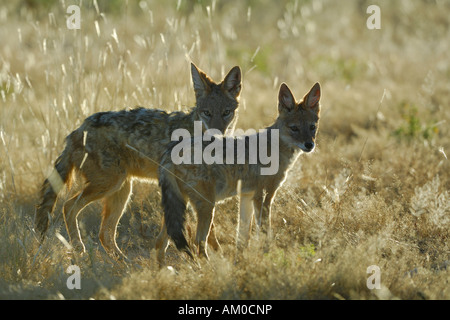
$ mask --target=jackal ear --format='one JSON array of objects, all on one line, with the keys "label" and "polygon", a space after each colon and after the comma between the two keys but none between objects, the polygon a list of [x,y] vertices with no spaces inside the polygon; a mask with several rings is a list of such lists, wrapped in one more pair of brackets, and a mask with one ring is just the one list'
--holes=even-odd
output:
[{"label": "jackal ear", "polygon": [[236,66],[231,69],[222,82],[222,88],[227,92],[233,97],[236,98],[240,95],[241,89],[241,70],[239,66]]},{"label": "jackal ear", "polygon": [[321,88],[319,83],[315,83],[313,87],[310,90],[304,97],[303,99],[304,103],[304,107],[307,109],[313,109],[317,107],[321,96]]},{"label": "jackal ear", "polygon": [[282,83],[279,90],[278,101],[278,110],[280,114],[286,112],[290,112],[295,109],[296,103],[295,98],[288,86],[284,83]]},{"label": "jackal ear", "polygon": [[193,63],[191,63],[191,71],[194,90],[197,98],[209,93],[210,90],[213,82],[210,78]]}]

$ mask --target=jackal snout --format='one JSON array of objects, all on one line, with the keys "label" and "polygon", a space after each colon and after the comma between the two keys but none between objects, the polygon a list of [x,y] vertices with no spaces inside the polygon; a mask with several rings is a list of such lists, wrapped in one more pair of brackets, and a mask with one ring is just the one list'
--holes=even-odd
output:
[{"label": "jackal snout", "polygon": [[310,152],[314,149],[315,145],[314,142],[306,142],[304,145],[305,148],[302,150],[306,152]]},{"label": "jackal snout", "polygon": [[318,127],[320,108],[319,100],[320,100],[321,91],[320,84],[316,83],[304,97],[300,102],[297,102],[287,85],[283,83],[280,88],[279,95],[279,103],[278,108],[282,124],[280,136],[283,139],[290,145],[296,146],[304,152],[312,152],[316,145],[315,140]]}]

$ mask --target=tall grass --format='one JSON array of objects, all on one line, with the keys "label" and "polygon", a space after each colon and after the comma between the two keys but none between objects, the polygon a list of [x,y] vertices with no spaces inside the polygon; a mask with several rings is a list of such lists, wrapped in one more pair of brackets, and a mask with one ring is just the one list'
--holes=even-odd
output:
[{"label": "tall grass", "polygon": [[[450,210],[449,205],[449,102],[448,79],[450,75],[448,56],[450,34],[449,3],[442,1],[377,1],[382,13],[382,30],[367,30],[366,25],[368,1],[181,1],[167,2],[146,0],[142,1],[84,1],[81,10],[81,30],[67,30],[66,23],[68,1],[16,1],[0,7],[0,231],[0,297],[26,299],[312,299],[449,299]],[[261,248],[254,230],[248,249],[236,260],[235,240],[239,200],[233,199],[217,206],[215,220],[217,236],[222,246],[222,253],[211,252],[211,262],[195,267],[171,246],[168,252],[168,268],[158,269],[153,248],[161,221],[160,193],[156,185],[136,182],[135,192],[118,229],[118,244],[132,262],[126,263],[107,257],[98,240],[100,205],[92,204],[79,217],[87,253],[81,257],[70,253],[61,237],[68,239],[60,213],[60,200],[45,243],[39,244],[33,231],[34,206],[38,201],[38,190],[63,146],[65,137],[91,113],[140,105],[172,111],[193,107],[194,97],[189,70],[191,60],[218,81],[233,65],[240,64],[244,74],[238,127],[258,129],[272,122],[276,115],[277,88],[285,81],[299,98],[316,80],[323,86],[322,112],[317,150],[312,154],[300,157],[274,201],[272,219],[274,239],[268,251]],[[70,274],[66,272],[69,265],[78,265],[81,271],[81,289],[68,289],[66,282]],[[377,265],[381,271],[381,289],[369,289],[367,267]],[[191,215],[189,224],[195,229],[195,216]]]}]

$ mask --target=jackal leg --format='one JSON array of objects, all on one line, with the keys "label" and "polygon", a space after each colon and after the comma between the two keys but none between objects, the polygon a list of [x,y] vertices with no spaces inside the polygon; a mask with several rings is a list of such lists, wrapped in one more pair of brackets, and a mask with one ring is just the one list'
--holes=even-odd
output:
[{"label": "jackal leg", "polygon": [[257,229],[257,231],[258,237],[261,230],[262,216],[264,198],[262,192],[259,192],[253,199],[253,204],[254,212],[255,222]]},{"label": "jackal leg", "polygon": [[249,235],[252,220],[253,212],[253,204],[252,200],[253,198],[253,194],[240,194],[240,216],[238,228],[237,242],[237,246],[238,250],[241,250],[248,245]]},{"label": "jackal leg", "polygon": [[198,218],[197,225],[197,229],[195,242],[198,248],[198,252],[199,256],[202,256],[208,259],[207,250],[207,246],[208,236],[210,232],[214,214],[214,202],[209,203],[205,201],[199,201],[201,200],[193,202],[194,209],[197,213]]},{"label": "jackal leg", "polygon": [[103,193],[99,193],[94,186],[88,185],[84,190],[78,193],[66,202],[63,207],[63,214],[67,230],[71,243],[75,250],[83,252],[85,251],[85,247],[82,241],[78,223],[77,218],[81,210],[87,206],[90,203],[103,197],[104,195]]},{"label": "jackal leg", "polygon": [[266,244],[270,243],[271,235],[271,206],[273,198],[274,198],[275,192],[271,191],[268,191],[264,198],[262,192],[256,196],[255,196],[253,200],[253,204],[255,209],[255,219],[258,231],[258,233],[262,232],[262,234],[266,236]]},{"label": "jackal leg", "polygon": [[104,198],[104,201],[102,215],[102,220],[99,235],[100,240],[105,250],[111,254],[116,254],[121,257],[125,257],[125,256],[116,244],[116,232],[118,223],[124,212],[132,189],[132,185],[130,180],[126,180],[118,191],[115,192]]},{"label": "jackal leg", "polygon": [[[109,172],[104,172],[93,174],[91,169],[89,172],[85,172],[84,174],[88,182],[83,190],[75,195],[64,204],[63,209],[64,220],[65,220],[67,231],[73,246],[77,249],[84,252],[85,248],[81,238],[80,232],[77,219],[82,209],[92,202],[108,196],[119,190],[125,180],[125,175],[116,175]],[[99,180],[98,175],[103,178]]]},{"label": "jackal leg", "polygon": [[164,265],[165,265],[165,253],[169,244],[169,235],[168,237],[166,226],[163,217],[162,222],[161,230],[157,238],[155,247],[157,254],[157,260],[160,267]]},{"label": "jackal leg", "polygon": [[[209,234],[207,240],[208,244],[213,250],[217,251],[221,251],[222,249],[219,242],[218,242],[215,230],[215,225],[212,221]],[[190,228],[188,224],[186,228],[186,229],[189,236],[191,238],[193,237],[193,233]]]},{"label": "jackal leg", "polygon": [[[159,266],[165,266],[165,253],[169,244],[169,239],[164,221],[162,218],[162,225],[161,230],[157,238],[155,247],[157,254],[157,259]],[[209,235],[207,239],[208,244],[212,247],[213,250],[221,250],[221,247],[216,237],[214,223],[211,223],[211,227]]]},{"label": "jackal leg", "polygon": [[222,251],[220,244],[217,239],[215,227],[214,222],[212,222],[211,225],[210,231],[207,241],[208,239],[208,245],[211,246],[212,249],[216,251]]}]

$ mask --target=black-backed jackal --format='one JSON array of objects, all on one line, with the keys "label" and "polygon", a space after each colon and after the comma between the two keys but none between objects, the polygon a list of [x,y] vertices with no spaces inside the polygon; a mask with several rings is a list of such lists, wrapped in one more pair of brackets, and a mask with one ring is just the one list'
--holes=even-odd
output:
[{"label": "black-backed jackal", "polygon": [[59,191],[65,186],[70,186],[72,172],[79,172],[85,181],[83,189],[67,201],[63,207],[63,215],[72,246],[80,250],[85,250],[80,234],[77,218],[81,210],[90,203],[103,198],[103,209],[99,235],[101,243],[108,253],[123,255],[116,242],[116,229],[132,190],[132,178],[158,179],[158,167],[162,156],[171,140],[171,134],[176,129],[183,128],[193,133],[194,121],[201,121],[206,128],[214,128],[224,132],[234,119],[239,103],[239,97],[241,90],[241,70],[237,66],[231,69],[222,82],[216,83],[192,63],[191,70],[196,100],[196,105],[189,113],[179,112],[168,113],[157,109],[138,108],[113,112],[102,112],[96,113],[87,118],[80,127],[67,136],[65,149],[57,159],[52,173],[42,186],[42,201],[37,207],[35,219],[35,229],[43,240],[49,223],[49,215],[53,212]]},{"label": "black-backed jackal", "polygon": [[[201,147],[204,153],[214,143],[221,142],[223,147],[219,163],[205,164],[196,164],[192,161],[174,164],[172,151],[177,143],[172,144],[162,159],[160,169],[159,182],[162,192],[162,203],[165,223],[157,241],[158,259],[160,263],[164,263],[164,253],[168,244],[168,235],[175,243],[176,247],[192,256],[191,250],[184,233],[186,205],[189,202],[197,214],[198,221],[195,242],[199,254],[207,257],[206,243],[213,220],[215,203],[237,194],[238,185],[240,185],[240,218],[238,230],[238,249],[247,243],[253,212],[257,225],[269,234],[271,226],[270,221],[271,217],[270,208],[277,190],[286,178],[289,169],[302,152],[311,152],[315,147],[315,139],[318,129],[321,89],[319,83],[315,84],[301,101],[297,102],[287,85],[283,83],[280,88],[278,98],[278,117],[274,123],[258,133],[236,137],[213,136],[212,142],[201,141]],[[260,156],[263,150],[265,154],[277,155],[276,172],[261,174],[262,170],[267,169],[267,162],[263,163]],[[238,144],[245,145],[245,162],[237,161],[242,155],[237,154]],[[252,141],[258,156],[257,161],[251,162]],[[195,148],[195,137],[187,141],[191,149]],[[265,144],[260,142],[262,138],[266,139]],[[230,158],[230,145],[232,154]],[[218,154],[216,149],[214,157]]]}]

